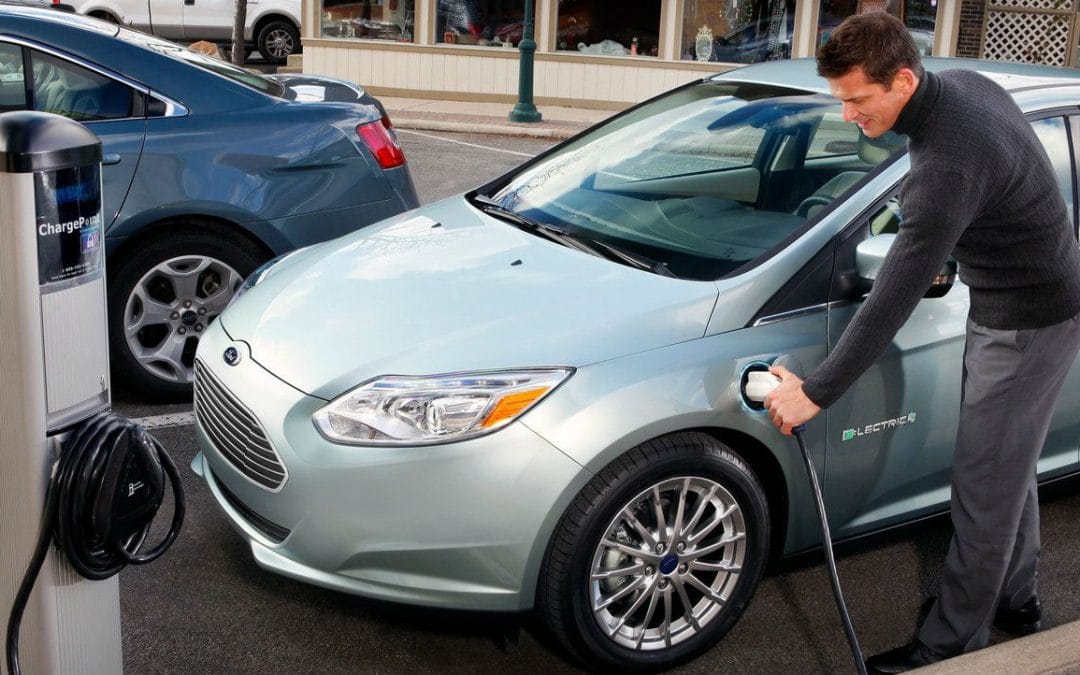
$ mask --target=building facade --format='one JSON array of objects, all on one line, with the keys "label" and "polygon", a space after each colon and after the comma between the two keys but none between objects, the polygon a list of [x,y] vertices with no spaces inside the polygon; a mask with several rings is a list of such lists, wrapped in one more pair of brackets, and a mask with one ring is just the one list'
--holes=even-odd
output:
[{"label": "building facade", "polygon": [[[852,13],[881,9],[901,17],[924,54],[1031,62],[1077,67],[1079,0],[535,0],[535,41],[534,94],[537,104],[620,108],[702,76],[756,61],[813,56],[835,26]],[[518,95],[519,52],[516,48],[522,37],[524,0],[303,0],[303,71],[345,78],[360,83],[377,94],[512,103]]]}]

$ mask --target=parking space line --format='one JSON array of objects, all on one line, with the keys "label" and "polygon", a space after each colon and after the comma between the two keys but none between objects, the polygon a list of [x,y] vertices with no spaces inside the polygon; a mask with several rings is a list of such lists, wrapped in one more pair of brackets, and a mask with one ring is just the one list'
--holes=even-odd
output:
[{"label": "parking space line", "polygon": [[475,148],[530,158],[534,157],[536,153],[526,153],[476,144],[439,136],[424,133],[416,131],[397,128],[393,129],[397,133],[403,133],[416,135],[421,137],[454,143]]},{"label": "parking space line", "polygon": [[182,413],[167,414],[137,418],[131,420],[147,429],[168,427],[193,425],[195,420],[193,411]]}]

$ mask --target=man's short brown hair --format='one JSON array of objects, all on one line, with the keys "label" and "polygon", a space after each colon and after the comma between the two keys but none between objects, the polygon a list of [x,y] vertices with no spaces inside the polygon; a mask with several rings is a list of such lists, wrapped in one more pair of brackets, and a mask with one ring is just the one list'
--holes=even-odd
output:
[{"label": "man's short brown hair", "polygon": [[861,68],[869,81],[889,88],[897,72],[907,66],[920,78],[923,72],[920,55],[914,39],[901,21],[892,15],[881,11],[850,16],[836,28],[821,49],[817,64],[817,73],[826,78],[836,78],[843,77],[856,68]]}]

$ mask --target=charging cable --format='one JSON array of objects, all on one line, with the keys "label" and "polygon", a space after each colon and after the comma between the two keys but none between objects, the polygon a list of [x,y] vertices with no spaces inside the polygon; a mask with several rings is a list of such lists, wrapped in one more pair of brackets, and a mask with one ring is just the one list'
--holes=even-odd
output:
[{"label": "charging cable", "polygon": [[[844,600],[837,570],[828,520],[817,474],[803,436],[805,425],[800,425],[792,429],[801,452],[815,499],[823,540],[823,545],[833,593],[843,626],[859,675],[867,675],[865,660],[856,635],[855,630]],[[754,403],[762,404],[767,394],[780,384],[780,379],[768,371],[760,370],[747,373],[748,378],[744,390],[747,398]]]},{"label": "charging cable", "polygon": [[[16,595],[9,618],[6,637],[7,668],[10,675],[21,675],[18,657],[19,627],[32,589],[54,539],[79,575],[91,580],[108,579],[128,564],[144,564],[159,558],[174,542],[181,528],[185,511],[185,499],[177,468],[162,446],[137,423],[110,413],[101,413],[85,421],[73,431],[53,467],[47,489],[41,531],[30,562]],[[166,477],[173,493],[173,517],[168,531],[160,542],[149,551],[140,553],[164,497]]]}]

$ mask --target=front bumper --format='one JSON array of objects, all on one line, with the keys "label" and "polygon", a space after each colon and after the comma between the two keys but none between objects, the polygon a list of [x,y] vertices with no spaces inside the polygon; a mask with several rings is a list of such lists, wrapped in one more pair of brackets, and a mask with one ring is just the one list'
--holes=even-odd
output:
[{"label": "front bumper", "polygon": [[[521,424],[514,424],[492,435],[460,443],[425,447],[350,447],[330,443],[316,431],[310,416],[326,402],[303,394],[274,377],[254,360],[244,343],[231,341],[217,321],[200,341],[199,358],[207,373],[256,419],[288,475],[272,489],[251,480],[216,446],[197,396],[197,438],[201,451],[191,466],[203,478],[234,528],[246,539],[259,566],[293,578],[337,590],[385,600],[450,608],[507,611],[526,609],[532,606],[536,574],[551,531],[567,504],[590,477],[578,464]],[[221,356],[230,345],[241,353],[235,366],[227,366]]]}]

